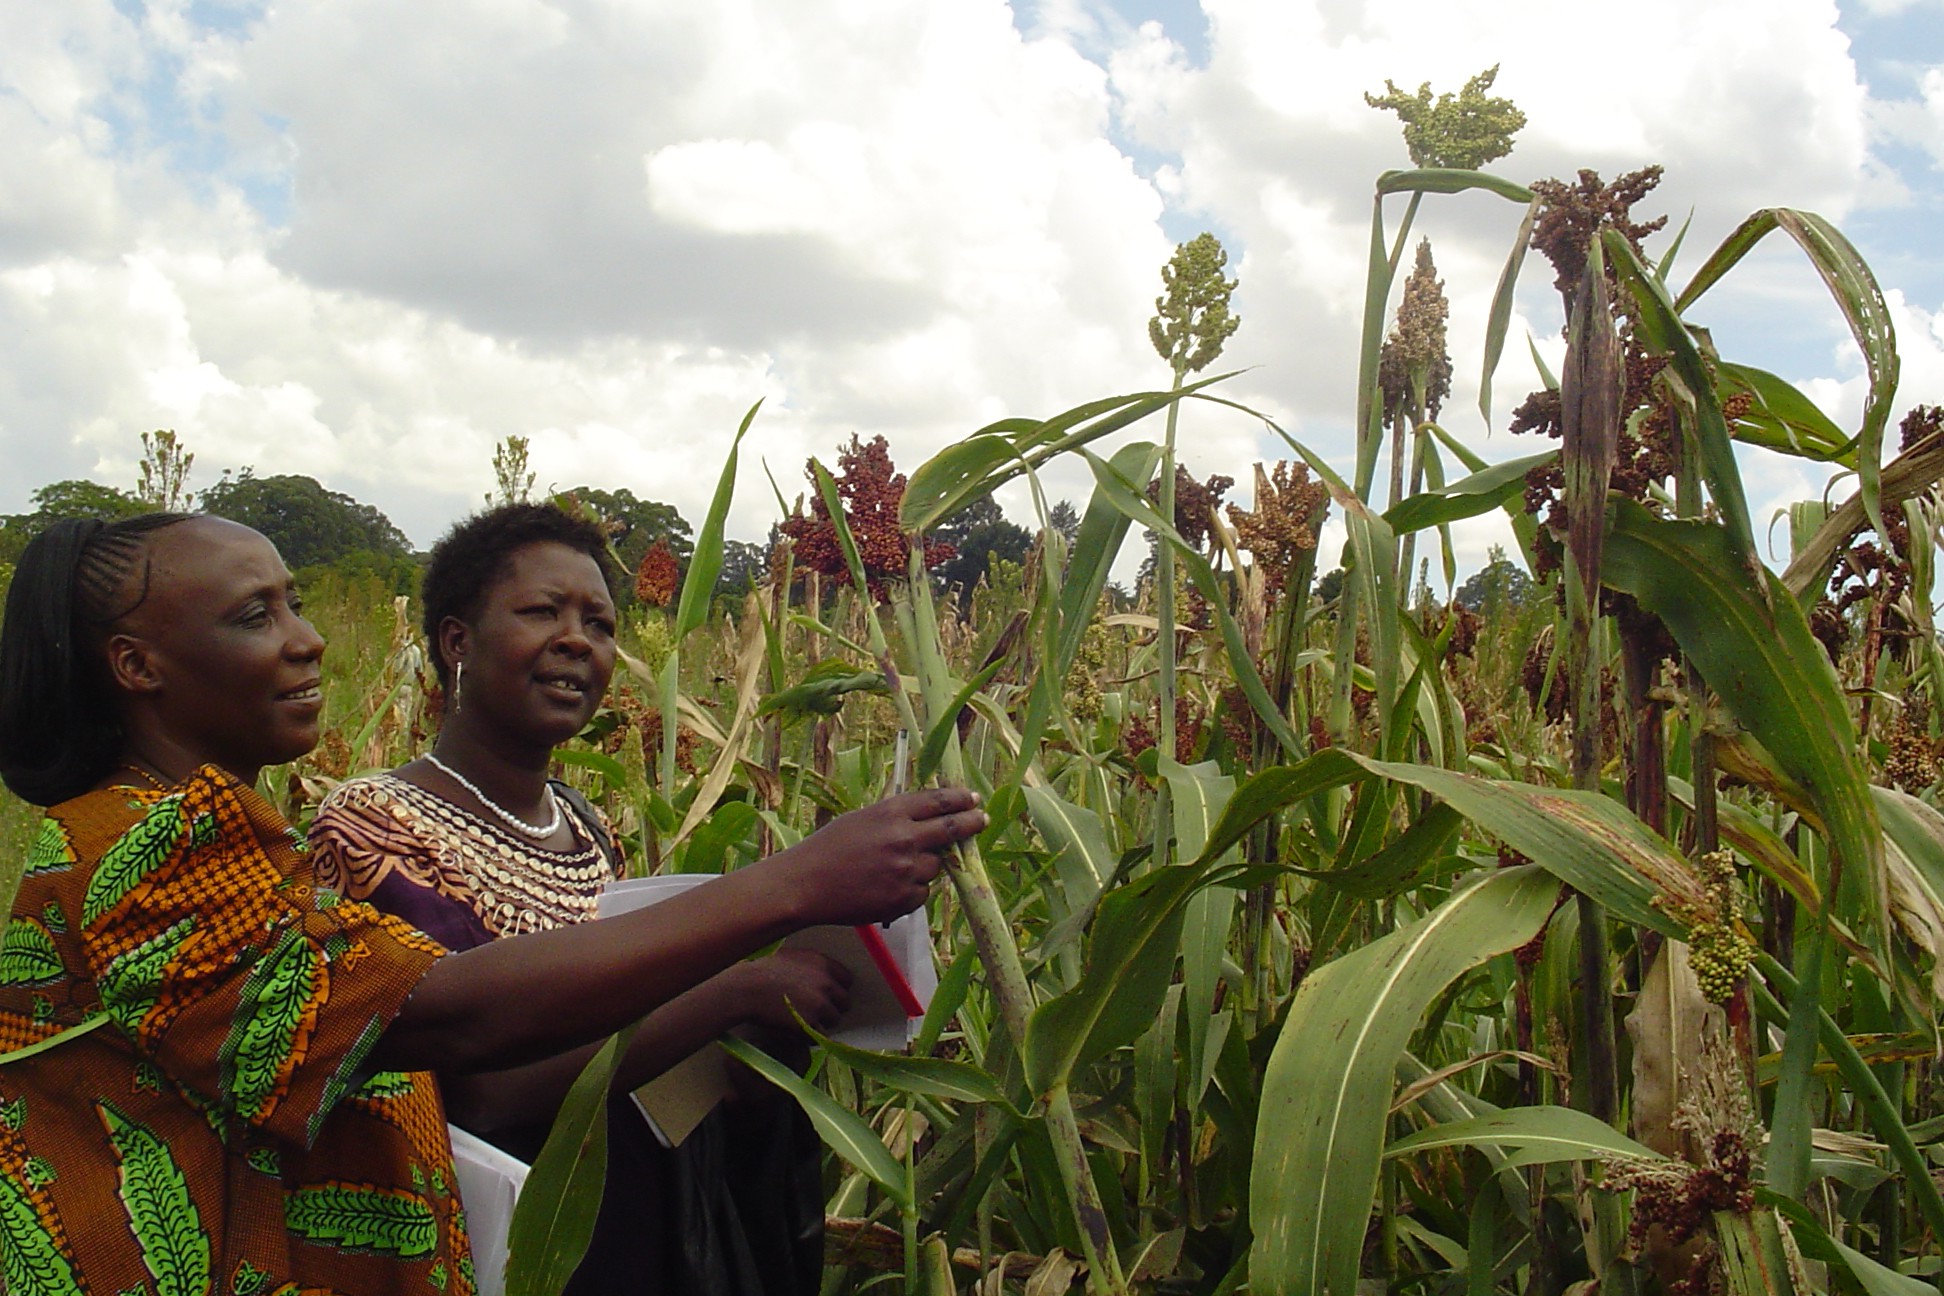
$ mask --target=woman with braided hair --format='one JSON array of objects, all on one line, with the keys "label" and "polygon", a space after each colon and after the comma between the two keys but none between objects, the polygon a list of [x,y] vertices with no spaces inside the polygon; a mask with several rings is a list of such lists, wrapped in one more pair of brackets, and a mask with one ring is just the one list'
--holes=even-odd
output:
[{"label": "woman with braided hair", "polygon": [[48,807],[0,941],[0,1285],[15,1296],[129,1291],[471,1296],[474,1281],[434,1067],[457,1076],[513,1068],[597,1041],[800,926],[886,920],[921,904],[945,849],[985,824],[970,792],[912,793],[842,817],[794,847],[711,884],[629,915],[453,953],[409,924],[320,887],[304,845],[252,787],[263,767],[299,757],[317,741],[323,647],[273,546],[255,531],[217,518],[156,515],[120,523],[59,522],[32,541],[18,563],[0,632],[0,778],[18,795]]}]

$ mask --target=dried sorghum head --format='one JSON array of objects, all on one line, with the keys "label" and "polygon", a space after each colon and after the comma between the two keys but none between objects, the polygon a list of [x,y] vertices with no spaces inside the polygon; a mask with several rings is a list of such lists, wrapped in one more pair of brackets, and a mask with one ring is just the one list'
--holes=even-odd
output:
[{"label": "dried sorghum head", "polygon": [[1907,451],[1922,441],[1944,430],[1944,407],[1920,404],[1912,407],[1900,423],[1900,451]]},{"label": "dried sorghum head", "polygon": [[[1223,495],[1234,483],[1232,478],[1219,474],[1213,475],[1204,483],[1196,481],[1184,466],[1176,464],[1173,526],[1191,546],[1200,549],[1207,544],[1215,509],[1221,504]],[[1158,480],[1150,483],[1147,492],[1149,500],[1158,506],[1160,498],[1160,484]]]},{"label": "dried sorghum head", "polygon": [[1551,178],[1534,182],[1530,187],[1541,200],[1541,210],[1534,226],[1531,244],[1548,258],[1556,270],[1555,287],[1566,301],[1569,314],[1585,269],[1590,243],[1602,228],[1618,229],[1638,251],[1642,239],[1666,226],[1665,216],[1641,224],[1631,219],[1631,208],[1659,184],[1664,168],[1655,165],[1619,176],[1609,184],[1603,184],[1595,170],[1581,169],[1574,183]]},{"label": "dried sorghum head", "polygon": [[1280,592],[1299,552],[1315,549],[1316,534],[1329,503],[1328,489],[1320,482],[1311,482],[1307,465],[1279,460],[1269,472],[1259,463],[1254,466],[1255,491],[1253,512],[1232,504],[1226,506],[1227,517],[1236,530],[1238,546],[1253,555],[1271,594]]},{"label": "dried sorghum head", "polygon": [[1385,420],[1392,421],[1411,405],[1416,384],[1423,383],[1423,415],[1435,419],[1450,388],[1452,368],[1447,350],[1446,327],[1449,309],[1427,239],[1418,244],[1414,269],[1406,279],[1393,330],[1380,351],[1379,382],[1383,397]]}]

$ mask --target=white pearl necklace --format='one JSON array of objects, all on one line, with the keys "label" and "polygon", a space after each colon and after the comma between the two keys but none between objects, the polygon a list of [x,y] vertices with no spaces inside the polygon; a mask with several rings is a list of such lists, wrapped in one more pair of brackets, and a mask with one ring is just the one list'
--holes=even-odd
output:
[{"label": "white pearl necklace", "polygon": [[424,758],[473,795],[481,805],[518,833],[536,841],[545,840],[558,832],[565,820],[561,805],[550,784],[545,789],[552,812],[551,821],[543,826],[531,824],[505,809],[464,776],[441,760],[433,753],[427,752]]}]

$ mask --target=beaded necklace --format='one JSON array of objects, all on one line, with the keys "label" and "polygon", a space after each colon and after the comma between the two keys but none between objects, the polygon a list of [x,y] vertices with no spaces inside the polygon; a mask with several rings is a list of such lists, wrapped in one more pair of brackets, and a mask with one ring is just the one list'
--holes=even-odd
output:
[{"label": "beaded necklace", "polygon": [[441,760],[433,752],[427,752],[424,758],[470,793],[486,809],[513,830],[535,841],[545,840],[558,832],[564,821],[561,805],[551,786],[545,787],[547,798],[552,810],[551,821],[544,825],[532,825],[501,806],[467,778]]}]

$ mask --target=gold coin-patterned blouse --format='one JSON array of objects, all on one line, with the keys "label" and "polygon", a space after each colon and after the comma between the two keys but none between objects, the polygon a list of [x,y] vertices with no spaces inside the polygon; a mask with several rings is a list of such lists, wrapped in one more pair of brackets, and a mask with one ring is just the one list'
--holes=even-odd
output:
[{"label": "gold coin-patterned blouse", "polygon": [[302,844],[268,802],[220,770],[208,767],[167,792],[110,787],[53,807],[41,827],[0,943],[0,1284],[11,1295],[296,1296],[300,1293],[471,1295],[472,1268],[439,1096],[430,1075],[370,1071],[369,1052],[443,948],[407,924],[317,886]]}]

